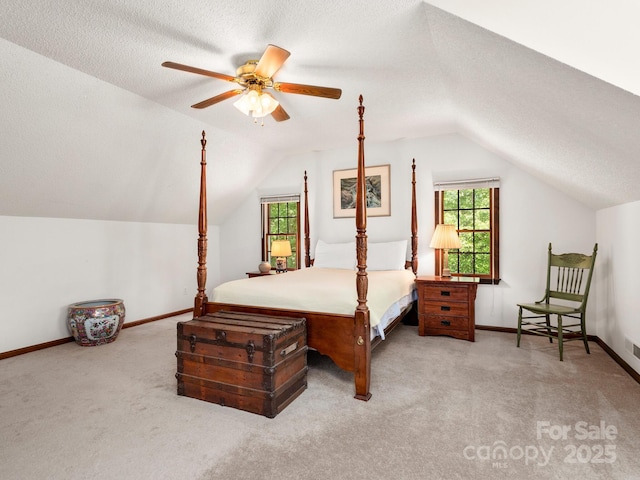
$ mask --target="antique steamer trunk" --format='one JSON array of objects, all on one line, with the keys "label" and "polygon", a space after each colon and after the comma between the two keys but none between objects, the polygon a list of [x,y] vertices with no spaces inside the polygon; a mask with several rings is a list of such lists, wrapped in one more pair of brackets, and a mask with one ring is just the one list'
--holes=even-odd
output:
[{"label": "antique steamer trunk", "polygon": [[220,311],[177,324],[177,388],[178,394],[244,410],[273,418],[307,388],[307,361],[306,322],[305,318],[289,318],[276,316]]}]

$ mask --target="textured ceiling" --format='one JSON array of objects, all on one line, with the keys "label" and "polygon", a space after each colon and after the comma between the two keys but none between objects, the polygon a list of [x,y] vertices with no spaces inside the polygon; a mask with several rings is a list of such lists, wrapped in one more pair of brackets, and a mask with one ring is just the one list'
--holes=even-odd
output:
[{"label": "textured ceiling", "polygon": [[[0,37],[57,62],[145,98],[236,138],[249,138],[274,157],[354,144],[355,109],[358,95],[363,94],[367,108],[367,138],[378,142],[458,131],[595,209],[640,199],[638,157],[640,150],[640,98],[595,76],[597,68],[586,73],[550,57],[553,52],[540,47],[542,54],[425,2],[412,0],[298,1],[275,1],[186,0],[182,2],[80,0],[1,0]],[[341,101],[299,95],[275,93],[292,120],[276,124],[270,117],[261,128],[234,109],[231,99],[200,111],[189,106],[230,89],[227,82],[160,67],[167,60],[233,75],[238,65],[260,56],[267,44],[277,44],[293,53],[276,76],[276,80],[342,88]],[[463,1],[441,0],[433,2],[471,20],[480,18],[501,34],[500,25],[509,24],[508,12],[493,10],[506,21],[492,23],[472,8],[466,13]],[[230,191],[248,183],[240,173],[235,179],[232,154],[225,175]],[[12,182],[26,182],[37,173],[22,165],[20,172],[12,171]],[[256,156],[255,170],[269,161],[269,155]],[[567,22],[583,17],[564,10]]]}]

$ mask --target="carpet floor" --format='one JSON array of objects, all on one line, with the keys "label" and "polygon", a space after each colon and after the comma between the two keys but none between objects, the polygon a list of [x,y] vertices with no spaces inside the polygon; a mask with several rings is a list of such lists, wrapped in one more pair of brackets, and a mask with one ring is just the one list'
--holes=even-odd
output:
[{"label": "carpet floor", "polygon": [[418,337],[417,327],[401,325],[373,352],[370,402],[353,400],[353,376],[338,369],[330,359],[309,351],[308,388],[275,419],[176,395],[176,322],[190,319],[185,315],[122,330],[116,342],[98,347],[81,347],[70,343],[0,361],[0,479],[171,479],[219,480],[275,479],[640,479],[640,386],[595,343],[589,356],[577,341],[565,346],[565,362],[558,362],[557,346],[542,338],[525,336],[519,349],[515,347],[515,335],[477,330],[475,343],[443,337]]}]

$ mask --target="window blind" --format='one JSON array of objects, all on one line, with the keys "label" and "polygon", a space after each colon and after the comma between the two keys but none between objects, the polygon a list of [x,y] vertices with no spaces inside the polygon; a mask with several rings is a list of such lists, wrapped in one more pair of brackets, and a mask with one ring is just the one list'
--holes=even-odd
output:
[{"label": "window blind", "polygon": [[296,202],[300,202],[300,194],[283,194],[281,195],[276,195],[264,196],[260,197],[260,202],[262,205],[267,204],[275,203]]},{"label": "window blind", "polygon": [[434,191],[457,190],[468,189],[491,188],[500,188],[500,177],[492,177],[490,178],[484,178],[454,181],[440,182],[434,182]]}]

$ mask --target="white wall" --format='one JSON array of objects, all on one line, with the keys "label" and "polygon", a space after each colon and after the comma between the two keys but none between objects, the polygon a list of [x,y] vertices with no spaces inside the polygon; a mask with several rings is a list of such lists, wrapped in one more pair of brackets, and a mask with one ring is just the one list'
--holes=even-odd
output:
[{"label": "white wall", "polygon": [[[4,112],[0,117],[0,254],[0,353],[67,337],[66,308],[71,303],[105,297],[123,298],[127,309],[126,321],[131,322],[192,307],[196,292],[197,248],[197,217],[200,165],[200,135],[205,126],[200,122],[0,39],[0,55],[16,68],[3,71],[0,92]],[[209,281],[219,282],[219,229],[209,227]],[[239,148],[233,137],[225,136],[226,143],[217,141],[223,133],[206,129],[212,157],[224,156],[225,149]],[[213,184],[220,183],[219,165],[211,166]],[[216,215],[216,202],[211,202],[210,216]]]},{"label": "white wall", "polygon": [[[591,251],[596,238],[596,215],[594,211],[534,178],[458,133],[436,137],[377,144],[369,140],[365,144],[366,165],[391,164],[391,216],[368,218],[367,232],[370,242],[410,238],[411,159],[416,159],[419,230],[419,274],[434,274],[434,251],[428,247],[434,224],[434,206],[433,181],[497,176],[501,177],[500,208],[500,270],[502,280],[498,286],[480,285],[476,302],[476,322],[480,325],[515,327],[517,323],[517,302],[538,300],[544,292],[546,258],[548,243],[552,241],[555,252]],[[352,147],[297,156],[287,160],[258,188],[273,191],[282,186],[283,192],[302,191],[302,179],[305,168],[309,173],[311,251],[319,237],[327,241],[348,241],[355,237],[355,219],[334,219],[332,208],[332,170],[356,167],[357,145],[355,139]],[[224,280],[244,277],[246,271],[255,270],[260,260],[258,191],[253,191],[234,218],[221,226],[221,252]],[[591,332],[595,333],[595,316],[591,315],[588,320]],[[590,299],[590,311],[595,312],[596,297]]]},{"label": "white wall", "polygon": [[[81,301],[104,298],[120,298],[124,300],[126,311],[126,323],[192,307],[197,288],[196,281],[197,257],[197,231],[196,226],[86,220],[16,217],[0,217],[1,246],[0,251],[0,290],[2,297],[2,316],[0,320],[0,353],[71,336],[65,320],[68,304]],[[210,234],[210,252],[218,251],[217,228],[212,228]],[[214,253],[212,261],[216,263],[217,257]]]},{"label": "white wall", "polygon": [[[314,205],[315,191],[315,161],[318,153],[309,153],[295,158],[292,165],[288,162],[265,180],[257,190],[252,190],[242,204],[225,222],[220,229],[221,260],[220,267],[220,282],[232,280],[246,277],[246,272],[257,271],[261,259],[261,211],[259,201],[261,196],[282,193],[300,194],[303,200],[304,180],[303,182],[304,171],[308,170],[309,180],[309,205]],[[209,290],[218,284],[213,282],[208,282]],[[303,232],[301,232],[301,243],[303,244]],[[301,215],[301,229],[303,220]],[[302,267],[304,261],[301,256]]]},{"label": "white wall", "polygon": [[596,277],[597,315],[598,320],[597,335],[635,370],[640,373],[640,362],[629,349],[629,342],[634,343],[640,347],[640,323],[637,318],[640,307],[637,276],[640,267],[640,251],[637,246],[640,235],[640,201],[597,211],[597,237],[599,245],[598,260],[598,268],[595,273]]}]

